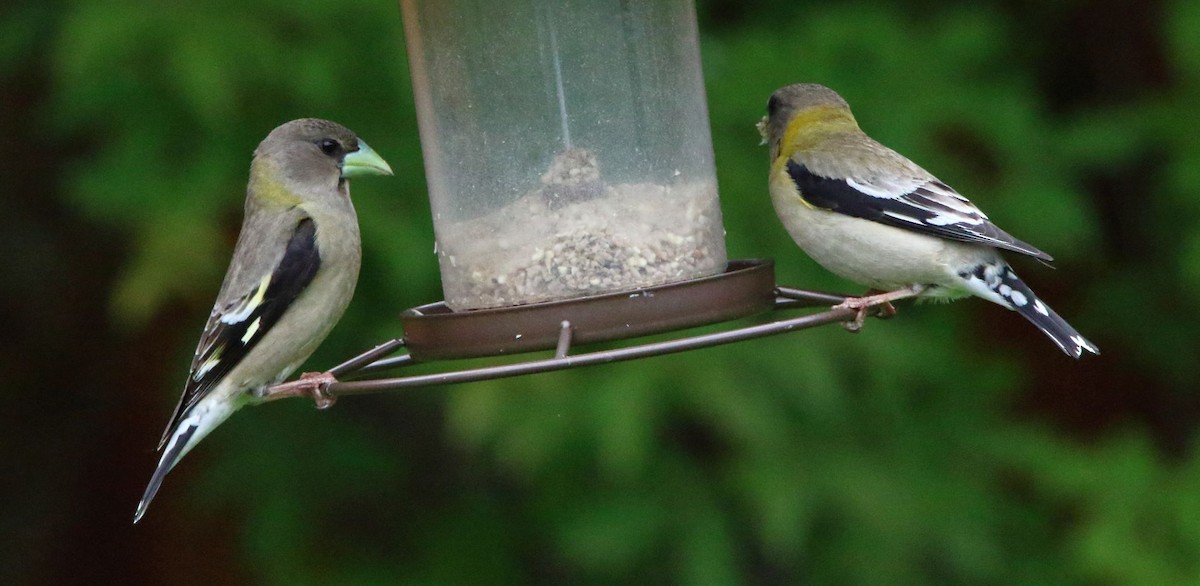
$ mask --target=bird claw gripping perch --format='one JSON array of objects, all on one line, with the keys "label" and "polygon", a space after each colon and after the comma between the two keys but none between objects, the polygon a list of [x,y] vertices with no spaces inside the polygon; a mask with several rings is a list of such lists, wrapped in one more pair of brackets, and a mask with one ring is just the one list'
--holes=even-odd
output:
[{"label": "bird claw gripping perch", "polygon": [[299,393],[313,399],[317,409],[322,410],[332,407],[336,401],[336,397],[328,392],[329,385],[338,382],[333,374],[326,372],[310,372],[302,374],[297,382]]},{"label": "bird claw gripping perch", "polygon": [[858,333],[862,328],[868,315],[881,319],[890,319],[896,315],[897,311],[894,305],[887,300],[875,306],[865,305],[859,308],[847,307],[856,310],[855,318],[841,323],[841,326],[847,331],[851,333]]},{"label": "bird claw gripping perch", "polygon": [[856,311],[854,319],[842,323],[843,328],[852,333],[856,333],[861,330],[869,311],[874,308],[873,316],[885,319],[895,316],[897,311],[890,301],[902,299],[918,295],[926,288],[920,284],[888,292],[881,292],[877,290],[869,290],[866,296],[847,298],[833,309],[848,309]]},{"label": "bird claw gripping perch", "polygon": [[312,398],[317,408],[323,410],[333,406],[337,397],[329,393],[328,389],[331,384],[338,382],[335,376],[329,372],[308,372],[303,374],[296,380],[263,389],[257,394],[258,399],[264,401],[271,401],[282,398],[302,396]]}]

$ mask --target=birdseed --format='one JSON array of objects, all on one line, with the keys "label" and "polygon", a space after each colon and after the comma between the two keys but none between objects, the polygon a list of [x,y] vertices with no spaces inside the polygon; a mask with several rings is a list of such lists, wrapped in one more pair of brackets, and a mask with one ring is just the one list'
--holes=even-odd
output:
[{"label": "birdseed", "polygon": [[582,171],[553,169],[541,178],[544,186],[485,216],[438,225],[438,251],[447,306],[455,310],[509,306],[629,290],[719,273],[726,265],[723,228],[715,183],[708,182],[665,185],[650,183],[604,184],[595,170],[595,159],[588,153],[566,152],[584,167]]}]

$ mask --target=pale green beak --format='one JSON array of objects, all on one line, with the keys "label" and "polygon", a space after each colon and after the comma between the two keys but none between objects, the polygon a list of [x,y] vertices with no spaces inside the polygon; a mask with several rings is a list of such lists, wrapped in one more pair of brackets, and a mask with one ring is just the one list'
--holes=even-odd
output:
[{"label": "pale green beak", "polygon": [[369,175],[393,175],[392,169],[380,156],[363,141],[359,139],[357,151],[345,155],[342,167],[342,177],[346,178]]}]

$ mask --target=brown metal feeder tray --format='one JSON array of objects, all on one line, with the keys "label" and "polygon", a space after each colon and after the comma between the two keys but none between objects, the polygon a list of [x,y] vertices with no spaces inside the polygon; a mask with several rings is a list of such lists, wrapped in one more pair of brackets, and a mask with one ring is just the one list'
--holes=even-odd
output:
[{"label": "brown metal feeder tray", "polygon": [[[352,377],[360,380],[336,381],[302,378],[267,388],[257,395],[263,401],[302,396],[315,399],[320,409],[332,405],[336,397],[437,385],[481,381],[659,356],[791,332],[853,319],[856,311],[838,306],[846,296],[774,285],[773,263],[769,260],[732,261],[723,274],[623,293],[498,309],[452,312],[441,302],[409,309],[402,316],[407,336],[388,340],[326,371],[332,377]],[[766,312],[824,306],[825,312],[741,325],[712,332],[682,334],[666,340],[633,342],[620,347],[577,352],[576,344],[624,339],[726,321]],[[552,357],[534,357],[514,362],[376,379],[377,373],[435,359],[494,356],[554,348]]]},{"label": "brown metal feeder tray", "polygon": [[712,276],[629,291],[558,301],[491,309],[453,311],[441,301],[409,309],[401,315],[407,350],[414,360],[431,360],[493,356],[557,348],[564,322],[570,323],[572,344],[580,344],[630,338],[726,321],[771,311],[776,300],[773,262],[769,259],[731,261],[725,272]]}]

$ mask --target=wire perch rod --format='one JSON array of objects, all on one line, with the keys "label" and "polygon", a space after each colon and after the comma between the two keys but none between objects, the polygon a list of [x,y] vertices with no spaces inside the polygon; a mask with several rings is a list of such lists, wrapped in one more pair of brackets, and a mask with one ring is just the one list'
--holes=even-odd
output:
[{"label": "wire perch rod", "polygon": [[376,346],[371,350],[348,360],[330,369],[329,373],[335,376],[342,376],[346,374],[360,370],[374,363],[379,359],[390,354],[406,344],[403,339],[393,339]]},{"label": "wire perch rod", "polygon": [[[331,405],[337,396],[365,394],[425,386],[471,382],[562,370],[595,364],[619,362],[715,346],[846,321],[855,316],[855,310],[834,308],[821,313],[653,343],[646,343],[614,349],[570,355],[573,327],[564,321],[554,357],[501,365],[413,376],[328,383],[318,377],[306,377],[264,389],[257,398],[262,401],[271,401],[290,397],[303,396],[315,399],[319,407]],[[407,345],[405,339],[400,338],[387,341],[330,369],[326,374],[339,377],[368,375],[418,362],[409,353],[384,358]],[[775,296],[774,310],[835,305],[845,300],[846,296],[777,286],[773,292]]]},{"label": "wire perch rod", "polygon": [[[624,361],[709,347],[829,324],[843,322],[853,317],[856,312],[848,309],[837,309],[820,313],[680,339],[574,355],[570,355],[510,364],[439,373],[382,379],[331,383],[326,391],[333,396],[356,395],[434,385],[471,382],[562,370],[576,367]],[[272,397],[269,391],[266,398]]]}]

